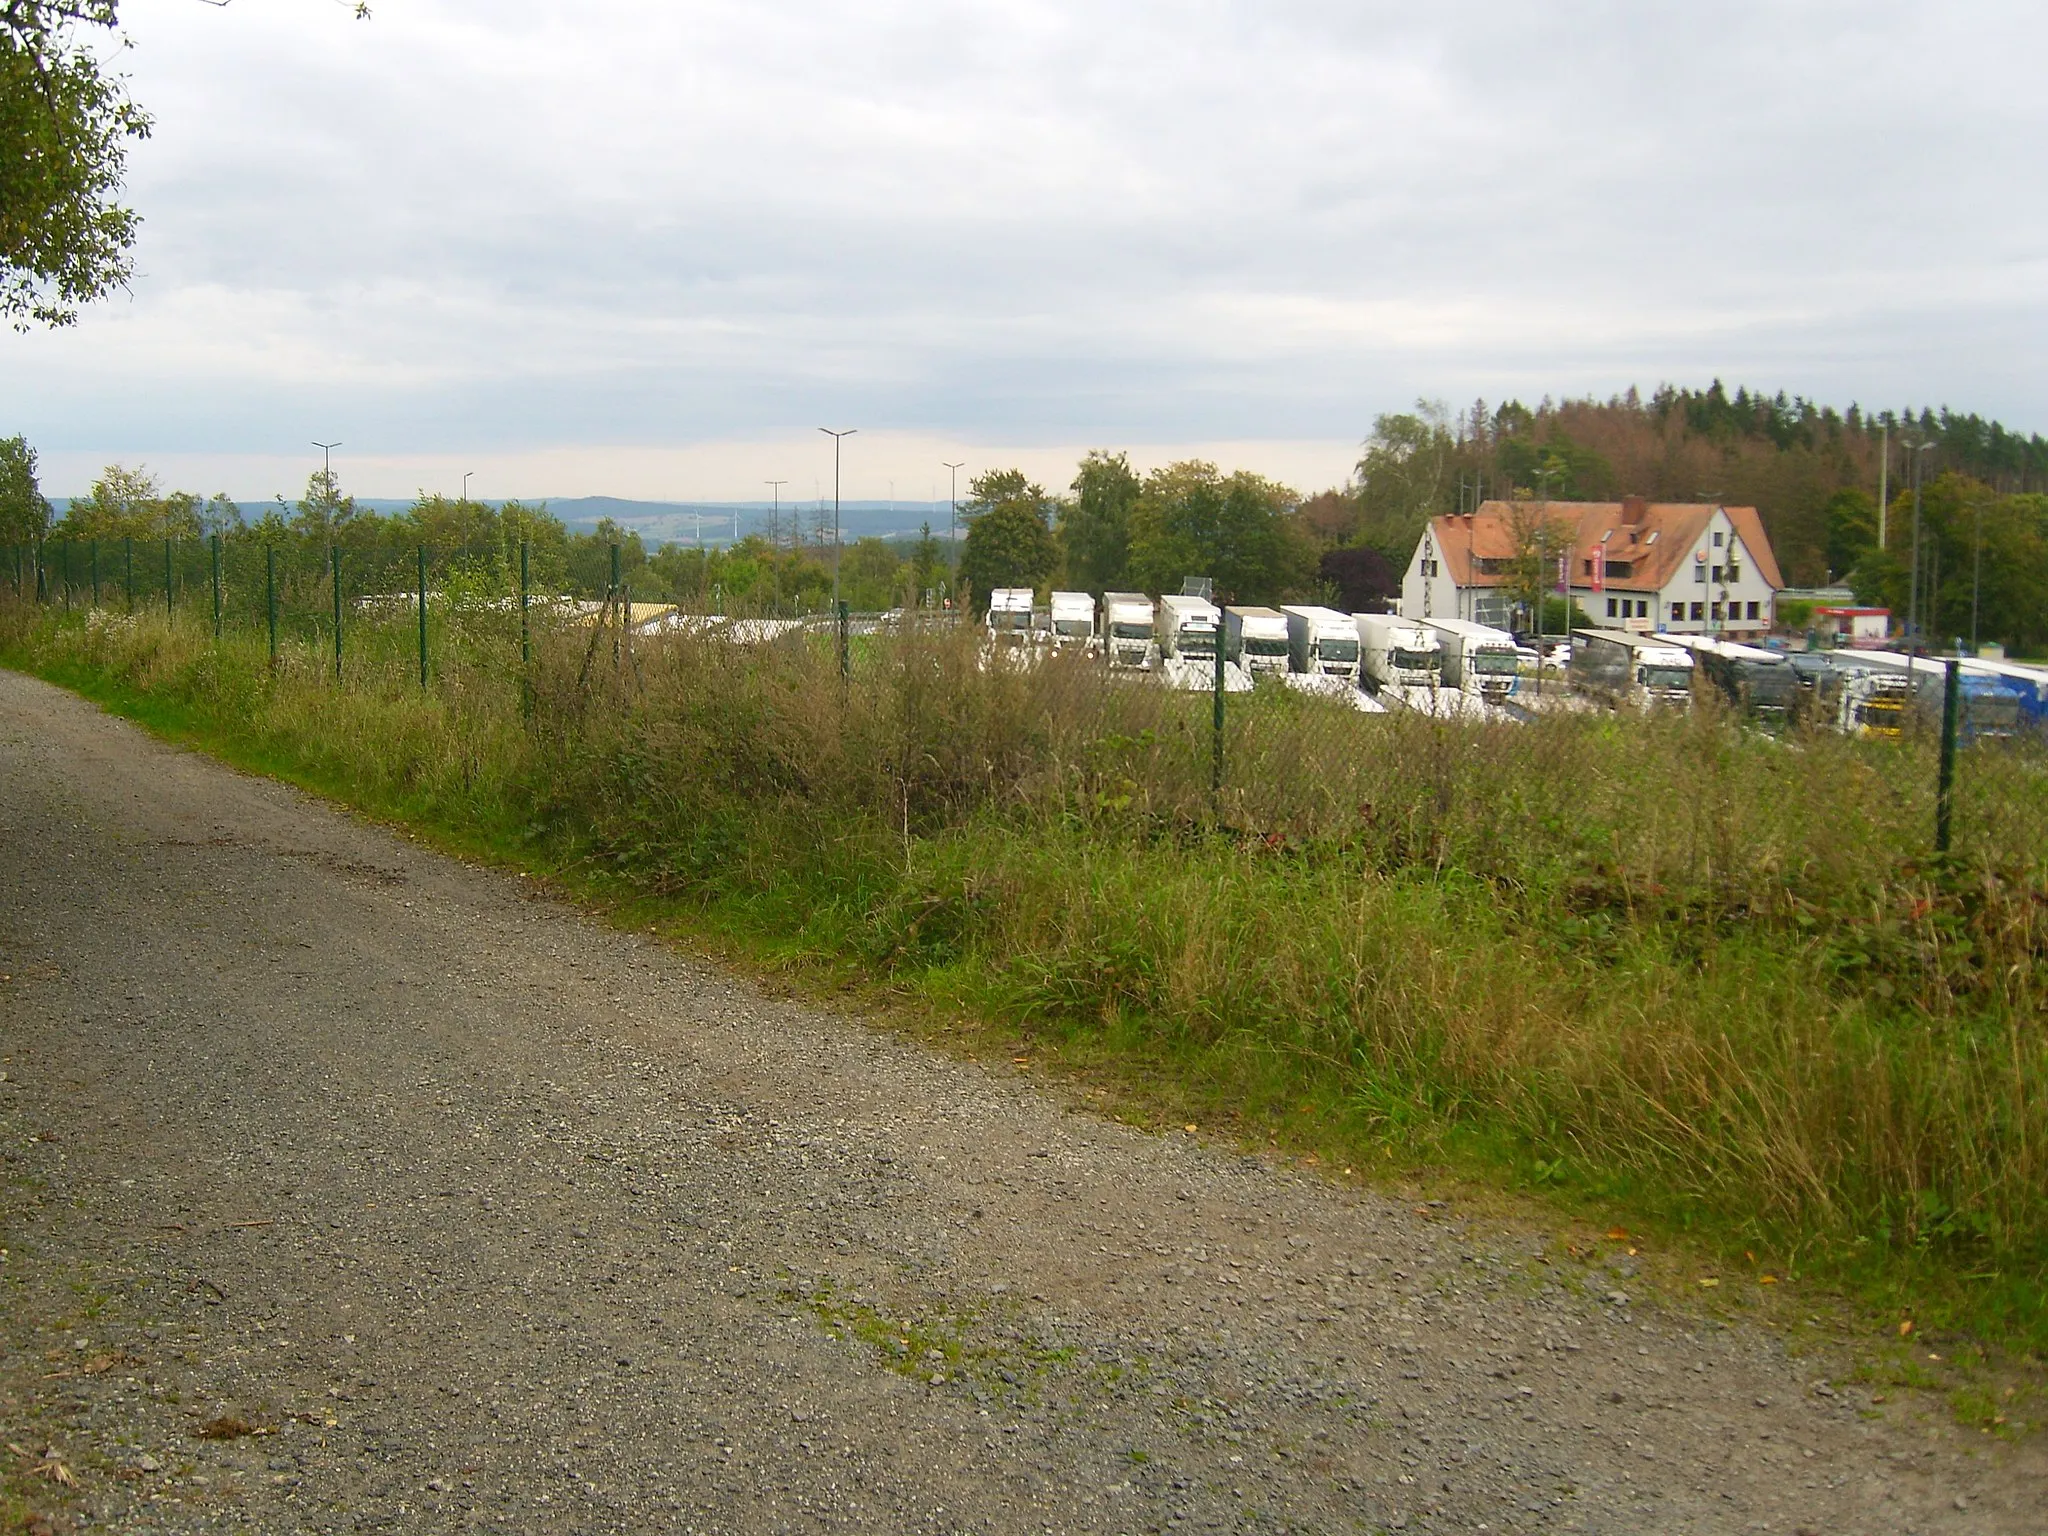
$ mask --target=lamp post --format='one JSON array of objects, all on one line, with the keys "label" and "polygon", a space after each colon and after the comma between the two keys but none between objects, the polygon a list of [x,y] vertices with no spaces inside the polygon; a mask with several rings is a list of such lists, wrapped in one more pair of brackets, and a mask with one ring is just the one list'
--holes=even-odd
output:
[{"label": "lamp post", "polygon": [[948,562],[950,571],[957,557],[957,472],[966,462],[941,461],[943,466],[949,469],[950,482],[949,501],[949,535]]},{"label": "lamp post", "polygon": [[326,443],[315,440],[311,444],[323,449],[322,481],[330,522],[335,508],[336,501],[331,473],[331,449],[343,445],[340,441]]},{"label": "lamp post", "polygon": [[468,500],[467,489],[467,483],[473,474],[473,471],[466,471],[462,473],[461,500],[466,504]]},{"label": "lamp post", "polygon": [[1912,468],[1913,514],[1908,627],[1910,654],[1919,655],[1921,648],[1920,595],[1920,549],[1922,534],[1922,489],[1924,453],[1935,444],[1923,441],[1910,445]]},{"label": "lamp post", "polygon": [[835,481],[834,508],[834,543],[832,599],[835,613],[838,609],[840,586],[840,557],[841,467],[841,449],[844,436],[857,434],[858,429],[848,429],[838,430],[820,427],[818,430],[834,439],[835,449],[834,477]]},{"label": "lamp post", "polygon": [[781,484],[789,483],[785,479],[763,481],[771,486],[773,494],[773,510],[770,527],[774,530],[773,538],[779,544],[780,539],[779,494]]},{"label": "lamp post", "polygon": [[1971,653],[1973,658],[1980,653],[1979,630],[1979,619],[1981,588],[1982,523],[1982,502],[1980,498],[1974,502],[1974,537],[1971,636]]}]

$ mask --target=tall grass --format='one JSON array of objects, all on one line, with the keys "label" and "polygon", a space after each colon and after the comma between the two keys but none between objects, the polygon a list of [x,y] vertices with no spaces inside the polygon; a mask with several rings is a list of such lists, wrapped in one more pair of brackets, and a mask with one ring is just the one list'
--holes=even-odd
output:
[{"label": "tall grass", "polygon": [[542,632],[528,679],[501,615],[442,625],[432,688],[420,691],[407,627],[357,633],[343,687],[315,644],[290,648],[274,674],[260,645],[154,619],[68,621],[17,609],[0,618],[0,643],[14,663],[134,695],[372,807],[595,864],[638,890],[694,903],[725,926],[836,957],[1039,1031],[1142,1057],[1258,1114],[1307,1100],[1339,1139],[1456,1156],[1661,1215],[1722,1246],[1769,1245],[1863,1278],[1944,1273],[1971,1314],[2036,1343],[2048,1336],[2048,852],[2048,763],[2038,749],[1977,749],[1963,759],[1952,857],[1932,858],[1933,744],[1871,745],[1818,734],[1780,742],[1745,732],[1708,704],[1683,717],[1554,717],[1526,727],[1359,715],[1286,692],[1231,698],[1222,795],[1211,794],[1208,699],[1117,682],[1080,660],[989,667],[973,636],[947,632],[856,640],[850,679],[820,640],[742,646],[713,634],[613,645],[570,629]]}]

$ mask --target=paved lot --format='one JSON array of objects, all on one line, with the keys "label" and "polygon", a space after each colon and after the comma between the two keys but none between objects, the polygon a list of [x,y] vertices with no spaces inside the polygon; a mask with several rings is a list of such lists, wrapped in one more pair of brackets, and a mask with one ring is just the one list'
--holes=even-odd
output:
[{"label": "paved lot", "polygon": [[934,1058],[843,1018],[767,998],[746,983],[265,783],[161,746],[47,686],[0,673],[0,1297],[0,1438],[75,1475],[63,1519],[121,1532],[1268,1531],[2040,1532],[2048,1527],[2043,1455],[1957,1431],[1926,1403],[1882,1407],[1756,1332],[1663,1315],[1627,1300],[1625,1275],[1552,1275],[1522,1242],[1175,1136],[1153,1137],[1079,1113],[1016,1077]]}]

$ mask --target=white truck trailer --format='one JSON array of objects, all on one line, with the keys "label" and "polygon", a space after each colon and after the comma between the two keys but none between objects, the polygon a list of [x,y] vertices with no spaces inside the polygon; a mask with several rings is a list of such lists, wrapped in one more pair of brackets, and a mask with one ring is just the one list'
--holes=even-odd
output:
[{"label": "white truck trailer", "polygon": [[1442,649],[1435,632],[1420,622],[1389,614],[1359,614],[1352,616],[1360,649],[1360,664],[1367,683],[1376,691],[1394,690],[1408,701],[1437,689],[1441,683]]},{"label": "white truck trailer", "polygon": [[1024,643],[1029,641],[1031,633],[1033,591],[1028,588],[997,588],[992,591],[987,616],[987,628],[991,640],[1004,643]]},{"label": "white truck trailer", "polygon": [[1522,657],[1511,633],[1472,621],[1454,618],[1432,618],[1419,621],[1437,634],[1442,651],[1442,684],[1488,704],[1502,705],[1519,690]]},{"label": "white truck trailer", "polygon": [[1224,611],[1228,656],[1255,678],[1263,673],[1282,677],[1289,669],[1289,635],[1286,617],[1278,610],[1259,606],[1233,607]]},{"label": "white truck trailer", "polygon": [[1622,631],[1592,628],[1572,630],[1568,678],[1575,691],[1613,707],[1667,705],[1689,707],[1695,659],[1689,650],[1658,637]]},{"label": "white truck trailer", "polygon": [[1107,662],[1111,668],[1150,671],[1156,667],[1159,657],[1155,636],[1155,607],[1152,599],[1142,594],[1125,592],[1109,592],[1104,595],[1103,637]]},{"label": "white truck trailer", "polygon": [[1313,605],[1283,605],[1279,610],[1286,620],[1290,670],[1297,675],[1336,677],[1355,684],[1359,673],[1359,639],[1353,618],[1330,608]]},{"label": "white truck trailer", "polygon": [[1766,727],[1779,730],[1790,723],[1800,704],[1801,684],[1783,653],[1705,635],[1660,635],[1656,638],[1691,651],[1702,674],[1737,708]]},{"label": "white truck trailer", "polygon": [[1096,636],[1096,604],[1092,595],[1085,592],[1054,591],[1051,595],[1049,640],[1056,647],[1088,648],[1094,644]]}]

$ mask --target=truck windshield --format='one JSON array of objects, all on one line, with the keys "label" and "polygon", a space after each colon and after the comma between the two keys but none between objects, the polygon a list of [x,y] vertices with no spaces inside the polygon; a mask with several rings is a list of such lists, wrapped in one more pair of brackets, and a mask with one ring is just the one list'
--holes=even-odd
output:
[{"label": "truck windshield", "polygon": [[1440,653],[1433,651],[1420,651],[1397,647],[1392,651],[1392,666],[1404,670],[1433,671],[1440,667]]},{"label": "truck windshield", "polygon": [[1214,631],[1184,631],[1179,634],[1177,642],[1181,654],[1190,655],[1209,656],[1214,654]]},{"label": "truck windshield", "polygon": [[1741,685],[1754,704],[1766,706],[1783,706],[1798,691],[1797,684],[1788,666],[1759,663],[1744,663],[1739,672]]},{"label": "truck windshield", "polygon": [[1111,624],[1111,632],[1113,637],[1120,640],[1149,640],[1152,635],[1152,627],[1149,623],[1119,622]]},{"label": "truck windshield", "polygon": [[1853,715],[1857,724],[1873,729],[1898,731],[1904,713],[1902,698],[1896,695],[1868,700],[1854,705]]},{"label": "truck windshield", "polygon": [[1470,667],[1473,672],[1485,674],[1514,675],[1520,668],[1519,658],[1512,650],[1478,650],[1470,655]]},{"label": "truck windshield", "polygon": [[990,622],[992,628],[1002,631],[1020,631],[1028,628],[1030,623],[1029,613],[991,611]]},{"label": "truck windshield", "polygon": [[1358,658],[1358,645],[1355,638],[1341,637],[1326,637],[1318,641],[1318,653],[1324,661],[1355,662]]},{"label": "truck windshield", "polygon": [[2018,698],[2002,690],[1965,695],[1964,704],[1969,725],[1974,731],[2010,734],[2016,731],[2021,721]]},{"label": "truck windshield", "polygon": [[1244,642],[1243,648],[1246,654],[1269,657],[1281,657],[1287,655],[1288,649],[1286,642],[1281,640],[1247,637]]},{"label": "truck windshield", "polygon": [[1666,666],[1646,666],[1638,669],[1638,680],[1644,686],[1651,689],[1670,690],[1684,690],[1690,687],[1692,670],[1688,667]]},{"label": "truck windshield", "polygon": [[1079,619],[1063,619],[1056,621],[1055,628],[1058,634],[1069,637],[1088,638],[1094,633],[1092,621]]}]

